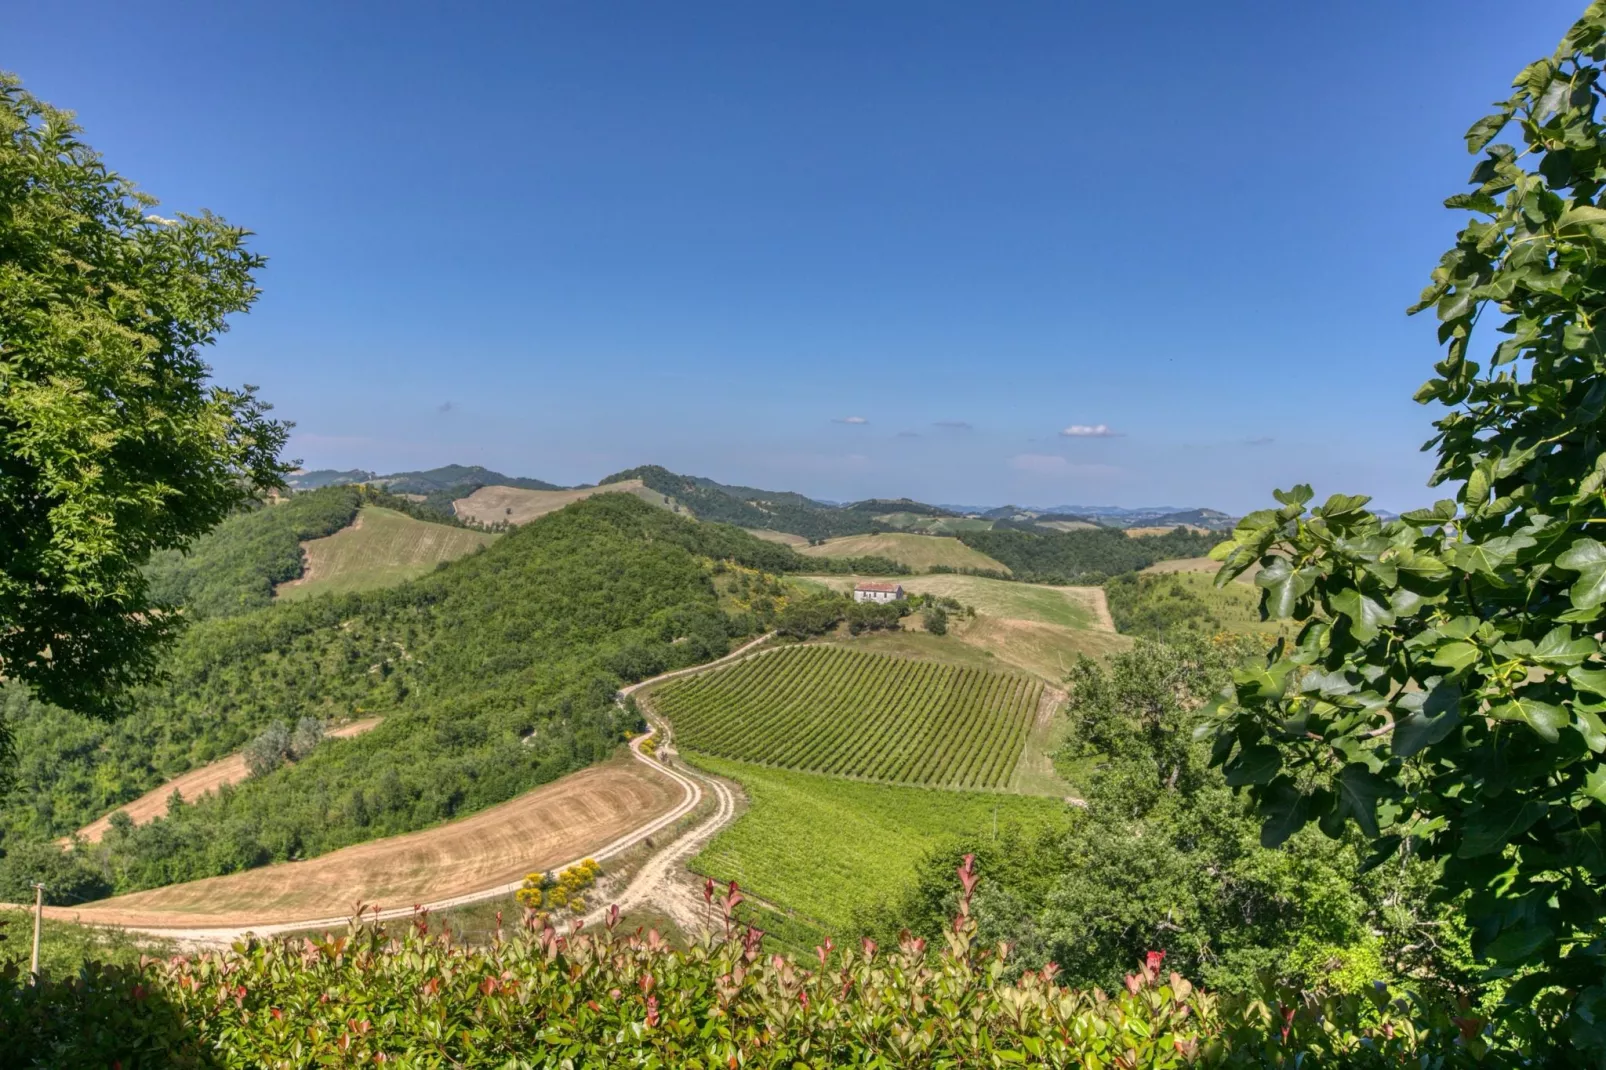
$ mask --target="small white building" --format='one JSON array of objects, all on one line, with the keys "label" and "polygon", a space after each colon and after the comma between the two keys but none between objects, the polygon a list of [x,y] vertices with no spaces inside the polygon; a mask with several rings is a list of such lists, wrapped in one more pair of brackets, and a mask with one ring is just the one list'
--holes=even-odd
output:
[{"label": "small white building", "polygon": [[904,599],[905,592],[901,584],[870,582],[860,582],[854,587],[853,598],[857,602],[887,603]]}]

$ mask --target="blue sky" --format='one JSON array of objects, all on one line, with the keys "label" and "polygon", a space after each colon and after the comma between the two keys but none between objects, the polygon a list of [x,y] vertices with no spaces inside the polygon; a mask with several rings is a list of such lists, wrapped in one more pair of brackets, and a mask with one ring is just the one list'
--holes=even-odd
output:
[{"label": "blue sky", "polygon": [[291,452],[312,467],[410,468],[469,462],[568,484],[641,463],[836,499],[904,495],[935,501],[1208,505],[1236,511],[1265,505],[1272,487],[1305,480],[1401,508],[1427,501],[1429,410],[1409,400],[1437,357],[1431,321],[1404,316],[1458,222],[1439,206],[1471,170],[1461,135],[1527,62],[1551,51],[1583,0],[1066,3],[140,4],[13,3],[7,10],[0,62],[42,98],[77,111],[89,141],[172,212],[209,208],[256,232],[266,294],[211,355],[221,381],[255,383],[297,427]]}]

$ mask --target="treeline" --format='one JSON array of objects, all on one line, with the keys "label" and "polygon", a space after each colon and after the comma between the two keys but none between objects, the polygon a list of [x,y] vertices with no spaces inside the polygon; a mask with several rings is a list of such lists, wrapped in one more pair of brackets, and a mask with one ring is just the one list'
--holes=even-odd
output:
[{"label": "treeline", "polygon": [[1138,570],[1162,560],[1203,556],[1221,539],[1217,534],[1198,534],[1181,528],[1159,535],[1130,537],[1115,528],[1035,533],[1010,530],[967,531],[957,536],[963,543],[1003,563],[1019,581],[1053,584],[1098,584],[1115,575]]},{"label": "treeline", "polygon": [[[63,835],[181,772],[239,749],[277,722],[295,724],[307,716],[326,724],[360,715],[383,714],[380,726],[359,738],[325,741],[303,757],[146,826],[115,826],[98,848],[79,848],[69,856],[120,892],[314,855],[371,838],[409,831],[494,804],[604,757],[637,722],[612,702],[622,681],[722,655],[744,623],[719,611],[708,558],[764,568],[798,555],[737,530],[692,522],[625,495],[599,495],[524,526],[487,549],[405,585],[381,591],[315,598],[194,625],[167,659],[167,682],[138,692],[133,714],[111,726],[30,701],[18,688],[6,692],[19,750],[19,783],[0,814],[5,850]],[[0,871],[0,886],[28,876]]]},{"label": "treeline", "polygon": [[1207,637],[1232,630],[1216,606],[1206,601],[1173,574],[1151,574],[1129,573],[1109,579],[1104,585],[1108,607],[1117,630],[1124,634],[1163,641],[1190,637]]}]

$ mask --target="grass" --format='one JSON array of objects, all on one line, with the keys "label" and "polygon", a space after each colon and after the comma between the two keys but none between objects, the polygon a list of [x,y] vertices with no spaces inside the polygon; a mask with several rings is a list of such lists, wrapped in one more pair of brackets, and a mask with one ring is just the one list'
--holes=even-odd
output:
[{"label": "grass", "polygon": [[949,634],[966,645],[995,657],[999,662],[1031,673],[1051,683],[1060,683],[1078,659],[1083,655],[1099,659],[1131,646],[1132,639],[1110,631],[1067,627],[1039,622],[1005,619],[980,615],[951,629]]},{"label": "grass", "polygon": [[803,536],[783,532],[764,529],[746,528],[747,532],[763,540],[793,547],[798,550],[809,546],[809,539]]},{"label": "grass", "polygon": [[[77,974],[85,962],[92,961],[125,965],[136,965],[142,956],[163,957],[176,953],[176,947],[171,940],[141,935],[136,937],[120,929],[78,924],[46,918],[41,927],[40,970],[48,978],[63,979]],[[33,918],[31,909],[0,908],[0,971],[13,966],[24,979],[30,965]]]},{"label": "grass", "polygon": [[1204,602],[1229,632],[1272,635],[1282,633],[1291,634],[1298,629],[1289,621],[1262,621],[1259,617],[1260,588],[1250,583],[1232,583],[1222,588],[1214,587],[1214,569],[1209,573],[1198,571],[1175,571],[1170,574],[1170,580]]},{"label": "grass", "polygon": [[374,506],[363,506],[354,524],[328,537],[303,543],[306,565],[302,579],[277,587],[276,597],[290,601],[328,592],[346,592],[391,586],[422,575],[439,564],[463,556],[491,543],[496,535],[422,521],[392,510]]},{"label": "grass", "polygon": [[888,558],[921,571],[936,566],[1010,571],[1002,563],[966,545],[955,538],[916,534],[886,533],[848,536],[831,539],[819,545],[798,547],[799,553],[816,557],[852,557],[876,555]]},{"label": "grass", "polygon": [[[873,578],[902,584],[907,592],[918,594],[932,594],[955,598],[987,616],[1052,624],[1067,628],[1091,629],[1097,627],[1090,603],[1097,596],[1093,588],[1057,587],[954,574],[936,574],[926,576]],[[847,592],[858,582],[872,577],[819,576],[810,579],[830,589]]]},{"label": "grass", "polygon": [[1066,820],[1066,804],[1057,800],[1006,794],[957,792],[864,783],[687,754],[696,765],[740,782],[749,798],[751,808],[692,861],[692,869],[721,881],[735,880],[755,895],[817,921],[833,932],[850,931],[856,911],[893,899],[910,879],[915,865],[926,852],[956,834],[987,834],[1015,823],[1029,830]]},{"label": "grass", "polygon": [[721,757],[876,781],[962,788],[1003,788],[1010,782],[1038,708],[1041,685],[1023,676],[886,656],[835,644],[787,648],[663,685],[652,694],[652,706],[670,721],[683,747]]}]

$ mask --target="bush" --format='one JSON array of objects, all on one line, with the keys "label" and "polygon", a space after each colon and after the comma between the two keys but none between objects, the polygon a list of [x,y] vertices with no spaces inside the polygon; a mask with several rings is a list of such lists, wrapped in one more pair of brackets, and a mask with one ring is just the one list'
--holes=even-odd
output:
[{"label": "bush", "polygon": [[842,950],[827,942],[806,962],[762,953],[763,934],[734,920],[743,895],[733,886],[716,900],[725,917],[724,936],[675,951],[655,932],[618,933],[615,912],[604,932],[561,934],[529,911],[526,930],[480,947],[464,947],[420,917],[396,939],[377,925],[358,925],[340,939],[246,941],[231,951],[178,958],[140,968],[86,969],[81,977],[34,987],[0,978],[0,1034],[6,1037],[9,1066],[212,1065],[227,1067],[317,1065],[769,1067],[896,1066],[1214,1067],[1327,1066],[1357,1067],[1518,1065],[1513,1048],[1481,1023],[1380,988],[1350,998],[1270,991],[1257,1000],[1220,999],[1164,968],[1164,954],[1151,952],[1111,995],[1059,987],[1052,966],[1005,981],[1008,949],[981,947],[969,907],[978,877],[967,858],[956,918],[935,953],[913,936],[884,951],[870,941]]}]

